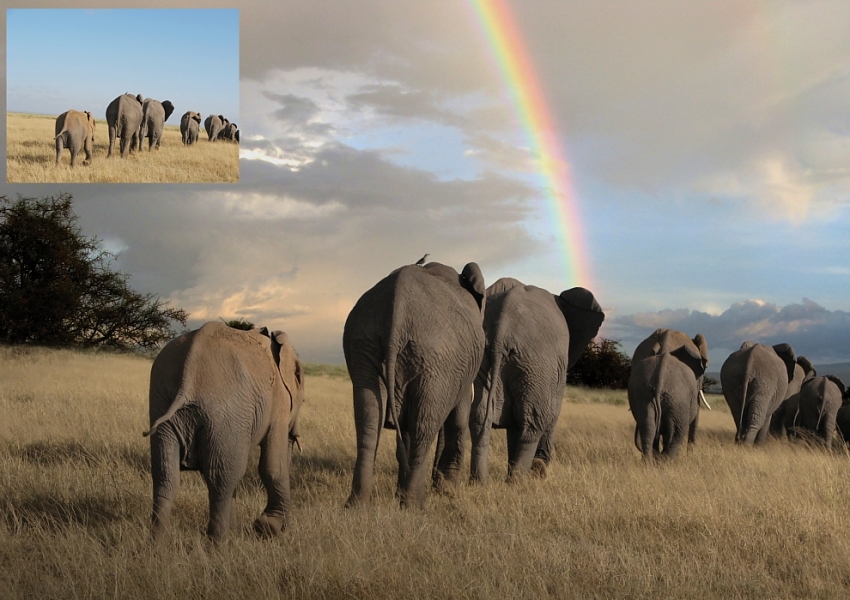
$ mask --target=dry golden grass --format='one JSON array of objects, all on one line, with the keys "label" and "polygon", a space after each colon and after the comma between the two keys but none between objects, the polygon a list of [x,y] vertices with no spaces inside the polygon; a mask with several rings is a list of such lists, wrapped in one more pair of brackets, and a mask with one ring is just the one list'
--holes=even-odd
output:
[{"label": "dry golden grass", "polygon": [[70,151],[63,150],[59,165],[55,166],[55,116],[7,113],[7,183],[226,183],[239,181],[239,148],[237,144],[226,142],[210,143],[202,128],[197,143],[190,146],[182,145],[179,126],[166,125],[160,151],[131,153],[125,160],[120,158],[120,141],[116,140],[112,158],[106,159],[109,140],[106,120],[96,119],[95,141],[92,164],[84,167],[85,152],[80,151],[76,168],[70,168]]},{"label": "dry golden grass", "polygon": [[504,433],[497,430],[491,457],[491,481],[479,486],[462,485],[455,498],[429,494],[426,510],[399,510],[393,497],[395,474],[393,432],[385,432],[379,451],[376,496],[371,507],[344,511],[355,453],[350,383],[342,377],[316,376],[307,379],[307,403],[303,410],[304,455],[294,457],[292,475],[294,507],[288,532],[271,542],[254,538],[250,525],[265,504],[254,461],[238,491],[231,538],[218,548],[204,539],[207,509],[206,490],[197,473],[187,473],[173,513],[175,536],[159,547],[147,540],[151,487],[148,444],[140,434],[147,425],[147,379],[151,361],[137,357],[50,351],[19,352],[0,348],[0,594],[7,598],[688,598],[840,598],[850,594],[847,455],[781,442],[749,449],[734,446],[732,420],[722,408],[702,412],[698,448],[671,464],[646,468],[632,442],[633,421],[625,406],[604,403],[623,398],[623,391],[596,395],[569,389],[556,438],[556,455],[547,479],[507,484]]}]

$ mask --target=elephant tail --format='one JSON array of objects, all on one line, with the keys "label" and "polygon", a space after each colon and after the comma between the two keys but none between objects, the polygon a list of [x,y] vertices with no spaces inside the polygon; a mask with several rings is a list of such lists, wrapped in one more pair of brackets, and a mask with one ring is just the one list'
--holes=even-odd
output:
[{"label": "elephant tail", "polygon": [[157,419],[148,431],[142,433],[143,437],[147,437],[155,433],[159,426],[171,419],[178,410],[189,403],[189,396],[181,390],[174,399],[166,413]]},{"label": "elephant tail", "polygon": [[744,425],[747,406],[748,394],[748,387],[750,382],[748,378],[744,378],[741,403],[741,409],[738,426],[738,431],[736,437],[736,441],[742,441],[746,435],[746,431]]}]

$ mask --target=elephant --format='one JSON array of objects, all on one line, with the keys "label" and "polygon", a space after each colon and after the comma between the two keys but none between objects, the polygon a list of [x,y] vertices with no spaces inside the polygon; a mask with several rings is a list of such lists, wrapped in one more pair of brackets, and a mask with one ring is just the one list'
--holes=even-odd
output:
[{"label": "elephant", "polygon": [[150,98],[146,98],[143,103],[143,113],[140,130],[140,151],[144,150],[144,140],[147,138],[149,142],[148,150],[157,149],[161,146],[161,142],[165,123],[174,110],[173,104],[167,100],[160,102]]},{"label": "elephant", "polygon": [[183,144],[190,145],[194,143],[198,140],[199,132],[199,127],[202,120],[201,114],[193,111],[187,111],[181,118],[180,130]]},{"label": "elephant", "polygon": [[833,375],[812,377],[804,382],[799,393],[799,401],[793,430],[796,436],[804,431],[812,432],[822,440],[826,448],[831,448],[832,441],[837,423],[837,415],[847,392],[846,388],[841,379]]},{"label": "elephant", "polygon": [[204,128],[208,135],[209,141],[214,142],[221,137],[221,133],[229,122],[223,115],[209,115],[204,121]]},{"label": "elephant", "polygon": [[440,429],[444,442],[434,468],[434,486],[458,484],[472,397],[472,384],[481,362],[486,340],[482,326],[486,287],[478,264],[469,262],[459,275],[454,268],[435,262],[422,265],[407,265],[396,269],[363,294],[352,309],[344,325],[343,350],[352,385],[357,444],[357,455],[347,507],[370,504],[374,480],[374,463],[382,426],[396,431],[398,471],[397,494],[402,507],[424,507],[429,448]]},{"label": "elephant", "polygon": [[237,129],[234,134],[234,139],[237,144],[239,144],[240,140],[240,131]]},{"label": "elephant", "polygon": [[157,539],[168,527],[172,506],[179,488],[181,470],[200,470],[208,488],[210,506],[207,534],[216,542],[228,535],[234,490],[246,471],[250,450],[260,444],[259,473],[268,497],[267,505],[254,524],[255,531],[262,536],[276,535],[285,527],[290,505],[289,467],[293,442],[299,445],[298,415],[304,400],[304,384],[302,367],[286,334],[278,331],[269,334],[267,329],[242,331],[217,322],[211,322],[171,340],[157,356],[151,368],[149,397],[150,429],[143,434],[150,437],[153,490],[152,535]]},{"label": "elephant", "polygon": [[140,129],[142,121],[142,98],[140,94],[136,96],[126,93],[111,101],[106,110],[106,117],[109,133],[109,144],[107,158],[111,157],[116,138],[121,138],[120,153],[122,158],[126,158],[129,151],[141,146]]},{"label": "elephant", "polygon": [[838,410],[836,416],[836,425],[842,438],[845,443],[850,442],[850,403],[848,403],[848,395],[850,392],[849,390],[845,395],[843,399],[844,404]]},{"label": "elephant", "polygon": [[220,133],[219,138],[238,142],[238,128],[235,123],[229,122],[224,127]]},{"label": "elephant", "polygon": [[694,443],[698,424],[700,399],[704,400],[702,393],[702,378],[709,362],[707,344],[703,335],[699,334],[692,340],[683,332],[667,329],[658,329],[637,347],[633,356],[628,389],[628,398],[631,412],[636,421],[635,444],[647,462],[660,458],[675,459],[686,434],[689,445]]},{"label": "elephant", "polygon": [[557,296],[540,287],[526,285],[515,279],[502,277],[487,289],[483,324],[486,335],[486,350],[475,380],[474,396],[469,423],[472,441],[471,481],[485,481],[488,476],[488,458],[491,429],[496,428],[506,429],[508,444],[508,478],[512,479],[532,471],[544,476],[551,458],[553,434],[560,413],[567,373],[598,331],[604,319],[604,313],[591,292],[581,287],[570,288]]},{"label": "elephant", "polygon": [[773,347],[745,340],[740,349],[730,355],[721,367],[721,380],[724,396],[734,418],[737,431],[735,441],[749,445],[764,442],[768,434],[772,415],[785,398],[789,382],[793,380],[797,357],[789,344],[778,344]]},{"label": "elephant", "polygon": [[83,111],[69,110],[57,117],[55,125],[55,134],[56,160],[54,164],[58,165],[62,151],[66,146],[71,153],[70,167],[76,166],[77,153],[83,148],[86,155],[83,165],[91,165],[96,123],[90,111]]},{"label": "elephant", "polygon": [[769,431],[773,437],[784,438],[788,435],[793,433],[794,423],[798,409],[799,395],[802,385],[810,379],[816,376],[816,371],[810,361],[804,356],[797,357],[793,378],[788,385],[785,398],[773,414]]}]

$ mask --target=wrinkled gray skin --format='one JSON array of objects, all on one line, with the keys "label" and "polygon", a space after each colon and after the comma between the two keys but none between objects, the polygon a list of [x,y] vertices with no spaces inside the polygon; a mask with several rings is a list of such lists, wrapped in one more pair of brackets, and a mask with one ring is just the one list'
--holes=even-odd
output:
[{"label": "wrinkled gray skin", "polygon": [[771,346],[745,341],[739,350],[730,355],[721,368],[721,383],[724,395],[736,424],[736,441],[749,445],[763,442],[768,434],[772,415],[786,397],[788,384],[793,379],[796,362],[796,355],[789,344],[781,344]]},{"label": "wrinkled gray skin", "polygon": [[85,151],[86,157],[82,165],[91,164],[95,132],[95,119],[89,111],[68,110],[57,117],[55,125],[55,136],[56,158],[55,165],[59,164],[62,150],[67,147],[71,154],[70,166],[75,167],[77,154],[81,149]]},{"label": "wrinkled gray skin", "polygon": [[174,107],[171,102],[167,100],[162,102],[150,98],[146,98],[143,103],[143,112],[140,130],[140,150],[145,150],[145,139],[149,140],[148,150],[160,147],[164,129],[164,125],[167,120],[174,111]]},{"label": "wrinkled gray skin", "polygon": [[703,375],[708,364],[708,349],[704,336],[698,333],[692,341],[685,333],[668,329],[658,329],[639,345],[634,353],[628,391],[630,409],[636,422],[635,435],[635,445],[642,453],[646,461],[652,461],[658,458],[672,459],[677,455],[686,436],[689,444],[694,443],[699,418],[699,396]]},{"label": "wrinkled gray skin", "polygon": [[775,437],[784,438],[793,433],[794,423],[797,412],[801,387],[808,380],[816,376],[816,372],[810,361],[804,355],[797,358],[793,379],[789,382],[785,398],[771,417],[770,434]]},{"label": "wrinkled gray skin", "polygon": [[226,118],[221,115],[209,115],[204,121],[204,128],[208,135],[209,141],[214,142],[221,137],[221,134],[226,126],[229,122]]},{"label": "wrinkled gray skin", "polygon": [[140,130],[142,119],[142,95],[133,96],[129,94],[124,94],[113,100],[106,109],[106,117],[109,134],[109,144],[107,158],[111,158],[116,138],[120,138],[120,153],[122,158],[126,158],[128,153],[141,145]]},{"label": "wrinkled gray skin", "polygon": [[475,381],[475,394],[469,422],[472,442],[471,481],[485,481],[488,476],[488,458],[491,430],[495,428],[506,429],[508,442],[508,478],[530,472],[533,463],[535,471],[544,474],[551,457],[554,430],[561,408],[567,373],[599,329],[605,317],[601,308],[589,290],[577,287],[565,291],[557,296],[536,286],[527,286],[515,279],[502,278],[487,289],[484,328],[487,340],[485,354]]},{"label": "wrinkled gray skin", "polygon": [[167,529],[173,502],[178,492],[181,470],[200,470],[208,487],[210,510],[207,534],[215,541],[221,540],[228,532],[235,488],[245,473],[251,448],[259,444],[261,449],[259,473],[268,495],[268,502],[262,514],[254,523],[255,531],[264,536],[278,534],[285,525],[290,503],[289,470],[291,443],[298,440],[297,418],[305,396],[301,366],[285,333],[276,331],[269,337],[266,330],[240,331],[212,321],[198,329],[179,336],[166,345],[153,363],[150,380],[150,435],[153,488],[152,535],[157,538]]},{"label": "wrinkled gray skin", "polygon": [[799,393],[799,403],[794,425],[794,432],[797,436],[804,432],[811,432],[821,439],[827,448],[831,448],[838,412],[841,407],[846,388],[840,378],[832,375],[813,377],[803,384]]},{"label": "wrinkled gray skin", "polygon": [[481,363],[485,342],[482,324],[485,288],[480,269],[475,263],[467,264],[460,275],[451,267],[432,262],[422,266],[408,265],[395,270],[362,295],[348,316],[343,332],[343,350],[353,386],[354,413],[357,436],[357,455],[351,492],[345,506],[369,504],[373,487],[374,463],[382,426],[393,428],[397,422],[398,495],[401,506],[424,506],[429,448],[442,427],[445,443],[435,465],[435,485],[441,486],[458,482],[472,394],[472,383]]},{"label": "wrinkled gray skin", "polygon": [[181,118],[180,128],[182,139],[182,143],[186,145],[190,145],[194,143],[198,140],[200,123],[202,122],[201,114],[193,111],[187,111]]}]

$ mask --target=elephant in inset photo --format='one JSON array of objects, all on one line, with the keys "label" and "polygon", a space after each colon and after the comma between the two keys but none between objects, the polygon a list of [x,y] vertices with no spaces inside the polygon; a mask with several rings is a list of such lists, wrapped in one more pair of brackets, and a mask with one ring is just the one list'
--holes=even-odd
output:
[{"label": "elephant in inset photo", "polygon": [[198,140],[200,123],[202,122],[201,114],[193,111],[187,111],[181,118],[180,130],[183,144],[190,145],[194,143]]},{"label": "elephant in inset photo", "polygon": [[221,134],[226,126],[230,122],[222,115],[209,115],[204,121],[204,128],[208,135],[209,141],[214,142],[221,137]]},{"label": "elephant in inset photo", "polygon": [[145,138],[149,141],[148,150],[157,149],[161,146],[161,144],[165,123],[174,110],[174,106],[170,101],[166,100],[162,102],[150,98],[146,98],[143,103],[143,113],[140,131],[140,151],[145,150],[144,145]]},{"label": "elephant in inset photo", "polygon": [[90,112],[84,111],[69,110],[57,117],[55,125],[55,137],[56,159],[55,164],[58,166],[63,148],[68,148],[70,152],[70,167],[76,166],[77,153],[82,149],[86,155],[83,165],[91,165],[96,125],[95,120]]},{"label": "elephant in inset photo", "polygon": [[739,350],[731,354],[721,367],[721,380],[724,396],[735,421],[736,429],[736,441],[749,445],[764,442],[768,434],[772,415],[786,397],[788,385],[793,379],[796,365],[796,356],[791,346],[787,344],[779,344],[772,346],[745,341]]},{"label": "elephant in inset photo", "polygon": [[698,334],[692,339],[685,333],[669,329],[658,329],[637,347],[632,359],[628,393],[630,409],[636,422],[635,435],[635,445],[647,461],[661,457],[673,459],[678,453],[686,434],[688,445],[695,443],[699,417],[699,401],[706,402],[702,392],[703,375],[709,363],[707,342],[702,334]]},{"label": "elephant in inset photo", "polygon": [[804,383],[817,375],[816,371],[810,361],[804,355],[797,358],[793,377],[788,386],[785,398],[771,417],[770,434],[775,437],[784,438],[793,433],[794,423],[797,414],[800,390]]},{"label": "elephant in inset photo", "polygon": [[837,416],[847,390],[841,379],[833,375],[813,377],[804,383],[799,393],[799,400],[797,413],[794,422],[794,434],[799,435],[805,432],[810,432],[822,440],[826,448],[831,448],[832,441],[836,427]]},{"label": "elephant in inset photo", "polygon": [[482,326],[485,288],[482,274],[476,263],[468,263],[459,275],[452,267],[432,262],[422,266],[408,265],[395,270],[362,295],[349,314],[344,326],[343,349],[353,388],[354,414],[357,437],[357,453],[351,492],[346,505],[369,504],[373,487],[375,458],[382,427],[396,430],[396,456],[399,465],[397,491],[401,506],[424,506],[429,450],[439,431],[444,442],[435,462],[435,486],[454,485],[458,482],[468,424],[473,382],[484,352],[485,338]]},{"label": "elephant in inset photo", "polygon": [[475,383],[475,393],[469,422],[472,442],[471,480],[484,481],[488,476],[488,459],[491,430],[495,428],[507,429],[509,478],[528,473],[533,468],[543,476],[551,459],[554,430],[560,413],[567,373],[596,334],[604,319],[604,313],[591,292],[578,286],[555,295],[542,288],[526,285],[513,278],[502,278],[487,289],[484,328],[486,335],[486,350]]},{"label": "elephant in inset photo", "polygon": [[246,470],[250,452],[257,445],[261,446],[259,473],[268,497],[266,508],[254,524],[255,531],[265,536],[279,533],[285,525],[290,505],[289,469],[292,443],[298,443],[298,414],[305,397],[302,367],[285,333],[264,330],[242,331],[217,322],[210,322],[169,342],[156,357],[151,369],[149,399],[151,428],[143,435],[150,436],[153,491],[152,534],[157,538],[167,529],[174,500],[178,492],[181,470],[200,470],[207,485],[210,505],[207,534],[218,542],[228,533],[235,490]]},{"label": "elephant in inset photo", "polygon": [[224,127],[218,136],[222,139],[238,142],[238,128],[235,123],[229,122]]},{"label": "elephant in inset photo", "polygon": [[140,130],[142,119],[142,95],[123,94],[112,101],[106,109],[106,118],[109,134],[109,144],[107,158],[111,158],[116,138],[120,138],[120,153],[122,158],[126,158],[128,153],[141,145]]}]

